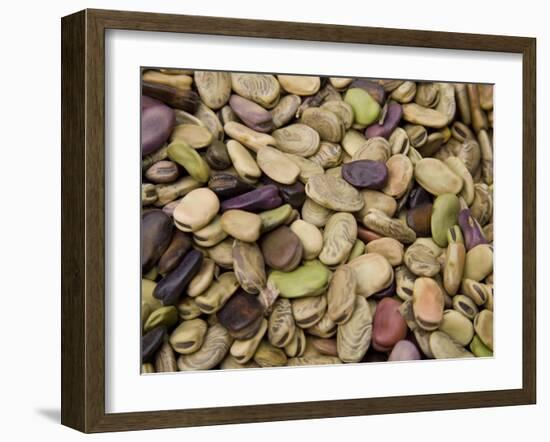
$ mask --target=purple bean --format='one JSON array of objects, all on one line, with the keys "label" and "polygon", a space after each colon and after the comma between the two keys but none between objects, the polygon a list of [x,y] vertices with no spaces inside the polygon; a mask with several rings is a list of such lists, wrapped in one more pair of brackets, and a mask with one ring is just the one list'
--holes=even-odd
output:
[{"label": "purple bean", "polygon": [[142,362],[145,363],[149,361],[152,358],[156,351],[162,344],[167,333],[166,327],[162,326],[157,326],[159,327],[154,328],[142,336],[141,341],[141,354]]},{"label": "purple bean", "polygon": [[248,127],[256,131],[265,133],[270,131],[273,127],[272,117],[271,113],[259,105],[252,101],[239,96],[240,95],[232,95],[229,100],[229,104],[231,108],[235,113],[243,122]]},{"label": "purple bean", "polygon": [[384,162],[369,160],[358,160],[346,163],[342,167],[342,178],[355,187],[360,188],[376,189],[378,190],[383,188],[387,181],[388,177],[388,169]]},{"label": "purple bean", "polygon": [[170,135],[175,124],[175,115],[173,110],[159,101],[146,96],[142,96],[141,120],[142,118],[141,131],[142,155],[147,155],[159,149],[166,141]]},{"label": "purple bean", "polygon": [[298,209],[302,206],[304,202],[306,197],[305,190],[305,186],[299,181],[297,181],[293,184],[287,185],[276,182],[264,175],[262,178],[262,182],[265,184],[271,184],[275,185],[279,189],[279,193],[284,203],[290,204],[293,208]]},{"label": "purple bean", "polygon": [[381,137],[388,139],[397,126],[401,119],[402,115],[402,108],[399,103],[392,102],[388,106],[386,115],[383,124],[376,123],[371,125],[365,130],[365,134],[366,138]]},{"label": "purple bean", "polygon": [[229,199],[222,202],[221,206],[221,210],[224,211],[232,209],[238,209],[253,212],[259,212],[265,210],[272,209],[281,205],[282,201],[277,186],[273,185],[268,185]]},{"label": "purple bean", "polygon": [[160,280],[154,289],[153,296],[161,301],[164,306],[176,304],[180,297],[191,280],[199,272],[203,260],[203,256],[201,252],[193,249],[185,255],[177,267]]},{"label": "purple bean", "polygon": [[388,361],[398,361],[419,360],[421,359],[421,355],[417,347],[411,342],[407,340],[401,340],[395,344],[389,356]]},{"label": "purple bean", "polygon": [[469,208],[467,208],[460,211],[458,217],[458,222],[463,234],[464,242],[467,251],[476,246],[480,244],[487,244],[488,242],[484,235],[483,230],[477,220],[473,217]]},{"label": "purple bean", "polygon": [[397,279],[393,278],[392,282],[388,287],[381,290],[377,292],[372,295],[372,298],[378,300],[388,297],[393,296],[396,294],[396,280]]},{"label": "purple bean", "polygon": [[422,187],[418,185],[412,189],[408,197],[407,204],[408,209],[413,209],[428,203],[431,204],[432,202],[432,196]]}]

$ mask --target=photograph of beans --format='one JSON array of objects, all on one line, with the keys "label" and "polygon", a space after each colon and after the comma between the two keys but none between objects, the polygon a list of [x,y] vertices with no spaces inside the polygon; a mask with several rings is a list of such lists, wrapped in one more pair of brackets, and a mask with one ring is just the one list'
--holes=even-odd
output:
[{"label": "photograph of beans", "polygon": [[400,80],[243,73],[153,68],[142,70],[141,125],[142,174],[141,253],[141,341],[142,373],[484,357],[493,356],[493,85]]}]

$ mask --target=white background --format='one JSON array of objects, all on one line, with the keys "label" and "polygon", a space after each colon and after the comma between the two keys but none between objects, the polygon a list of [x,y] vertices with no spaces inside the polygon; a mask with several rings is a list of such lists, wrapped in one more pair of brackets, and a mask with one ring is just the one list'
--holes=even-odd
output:
[{"label": "white background", "polygon": [[542,79],[550,77],[550,31],[547,27],[548,12],[542,9],[543,2],[527,1],[517,3],[466,1],[445,7],[440,1],[375,3],[340,1],[336,2],[302,1],[251,2],[237,1],[193,1],[176,3],[172,1],[66,1],[32,2],[20,0],[4,6],[1,17],[2,65],[0,76],[2,86],[2,165],[0,177],[4,198],[1,222],[2,290],[0,391],[1,417],[0,434],[4,440],[83,440],[84,436],[59,425],[60,367],[60,145],[60,17],[85,7],[120,9],[377,26],[534,36],[538,37],[538,173],[539,177],[538,258],[539,282],[538,295],[538,405],[532,406],[287,422],[91,436],[96,440],[150,440],[154,438],[248,440],[255,438],[278,441],[285,437],[301,438],[314,436],[321,440],[349,437],[420,440],[460,441],[485,438],[500,440],[526,438],[544,440],[548,432],[544,419],[550,412],[550,390],[547,376],[550,354],[547,344],[550,328],[542,319],[550,304],[544,294],[550,290],[548,279],[543,280],[544,267],[548,267],[548,234],[544,228],[548,223],[548,203],[543,204],[544,190],[550,186],[548,153],[542,147],[550,145],[544,122],[550,118],[550,88]]},{"label": "white background", "polygon": [[[520,272],[522,255],[522,211],[510,212],[509,207],[522,207],[521,182],[521,150],[515,148],[522,143],[521,121],[517,119],[516,109],[522,106],[522,67],[520,55],[372,46],[294,42],[239,38],[118,31],[109,31],[106,46],[106,122],[106,196],[106,333],[107,339],[106,378],[106,412],[122,412],[340,399],[520,388],[522,379],[521,360],[522,277]],[[495,142],[498,147],[495,153],[495,242],[497,246],[495,265],[495,294],[501,302],[496,302],[495,343],[505,343],[497,346],[495,358],[428,362],[281,368],[253,370],[215,371],[140,376],[138,371],[140,324],[138,296],[140,280],[139,217],[141,206],[136,190],[141,168],[128,166],[129,159],[140,160],[135,148],[139,143],[139,66],[174,66],[178,63],[187,63],[186,67],[308,74],[436,79],[470,82],[495,82]],[[506,258],[499,251],[505,250],[498,244],[506,244]],[[184,61],[179,54],[190,54]],[[186,391],[178,396],[173,391]]]}]

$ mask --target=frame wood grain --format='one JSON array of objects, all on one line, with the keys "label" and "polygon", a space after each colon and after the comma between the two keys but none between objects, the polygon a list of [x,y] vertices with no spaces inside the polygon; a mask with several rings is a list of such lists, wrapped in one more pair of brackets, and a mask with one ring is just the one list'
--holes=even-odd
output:
[{"label": "frame wood grain", "polygon": [[[62,424],[84,432],[98,432],[331,417],[528,404],[536,402],[536,76],[536,40],[532,38],[302,23],[100,10],[84,10],[62,19],[62,338]],[[104,142],[105,136],[104,113],[104,38],[106,29],[113,29],[189,33],[302,40],[517,53],[523,56],[523,385],[521,389],[329,401],[110,414],[105,413],[105,356],[104,251],[105,231]]]}]

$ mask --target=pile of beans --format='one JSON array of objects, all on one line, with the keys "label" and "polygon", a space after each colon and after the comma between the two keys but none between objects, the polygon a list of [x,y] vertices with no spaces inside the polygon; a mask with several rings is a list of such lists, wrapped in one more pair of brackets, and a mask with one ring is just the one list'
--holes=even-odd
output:
[{"label": "pile of beans", "polygon": [[493,356],[493,151],[492,147],[493,87],[488,85],[326,77],[194,71],[174,69],[147,69],[142,72],[141,132],[142,170],[141,260],[142,264],[141,322],[142,373],[195,370],[308,365]]}]

